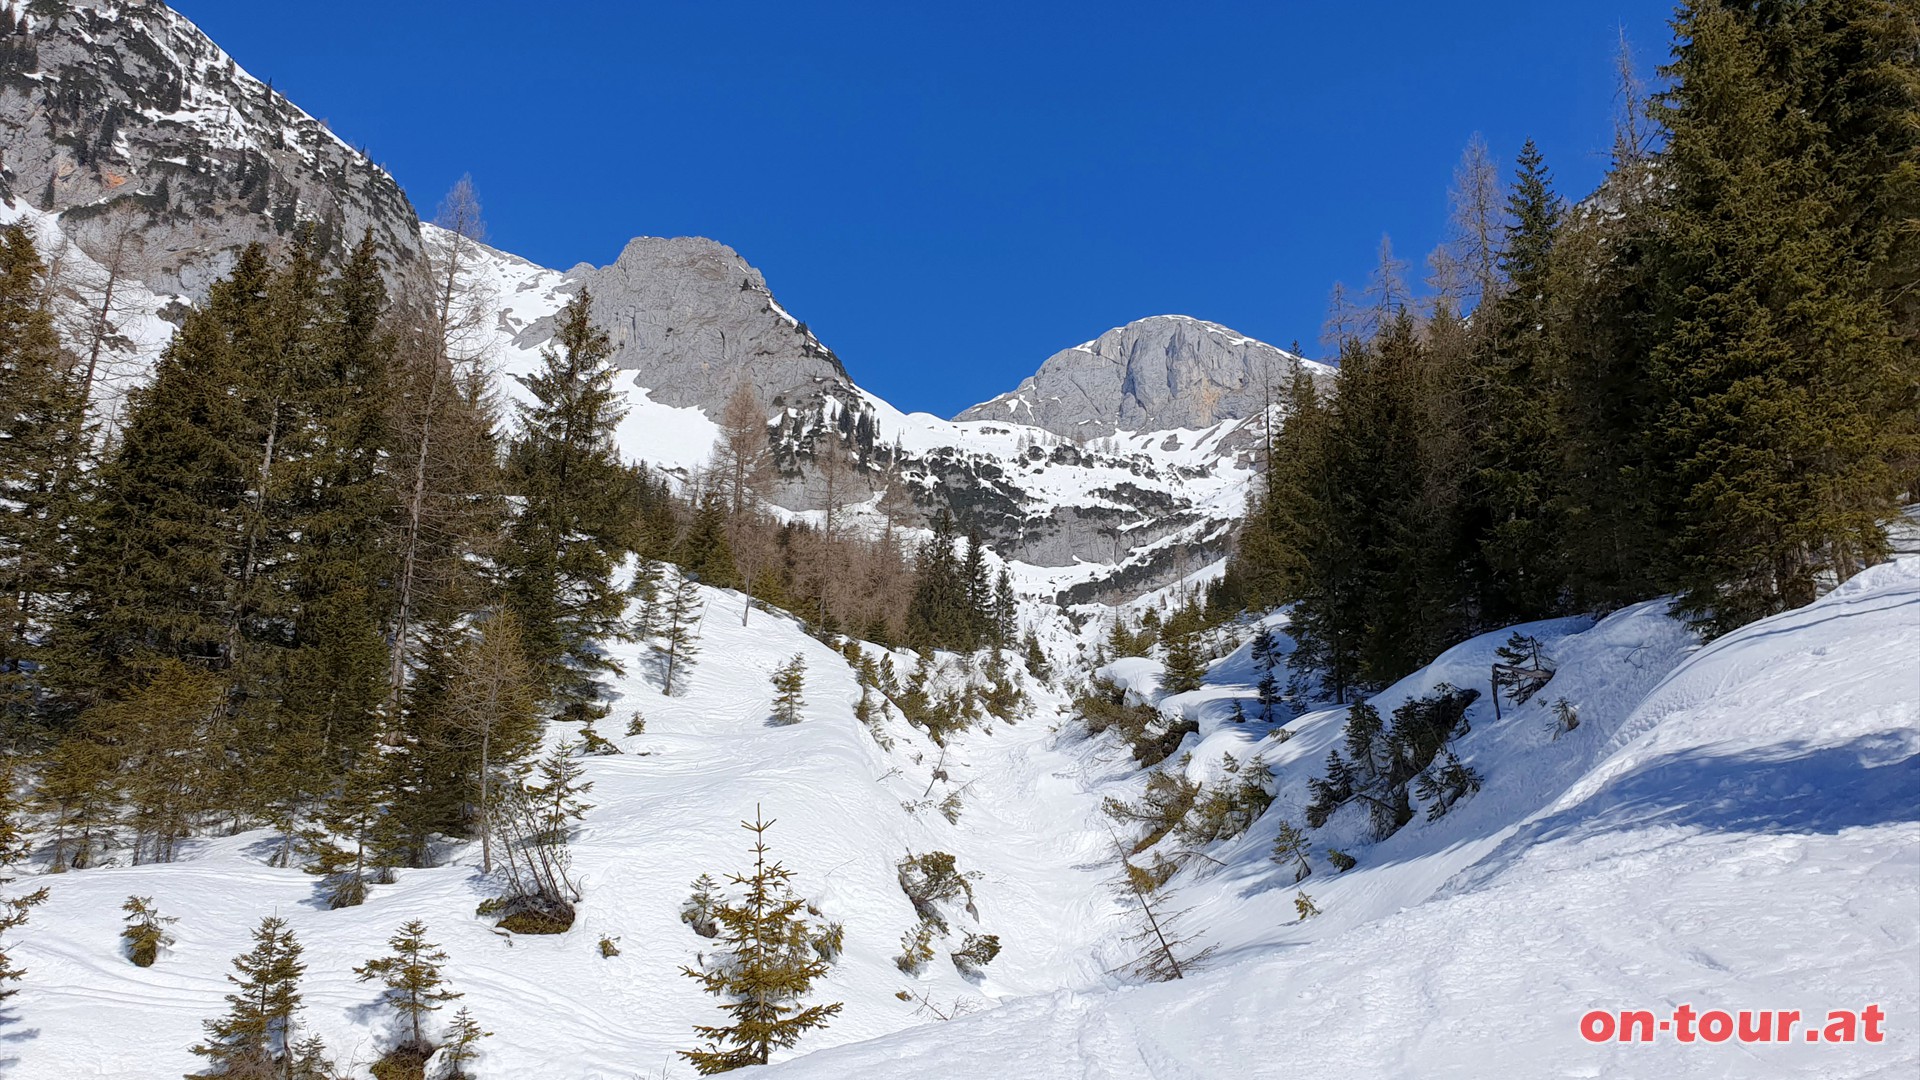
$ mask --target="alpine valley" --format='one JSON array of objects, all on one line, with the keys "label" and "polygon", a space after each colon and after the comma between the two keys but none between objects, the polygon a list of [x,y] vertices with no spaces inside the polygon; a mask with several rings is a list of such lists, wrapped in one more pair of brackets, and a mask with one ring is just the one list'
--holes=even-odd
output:
[{"label": "alpine valley", "polygon": [[[1500,254],[1451,248],[1453,279],[1424,301],[1356,300],[1337,362],[1316,362],[1197,317],[1152,314],[1053,353],[1017,386],[950,419],[895,407],[855,380],[902,357],[838,356],[740,252],[712,238],[636,236],[609,265],[550,269],[490,246],[465,182],[428,214],[387,173],[158,0],[34,0],[0,7],[0,586],[0,724],[0,1077],[676,1078],[748,1067],[749,1075],[1044,1080],[1068,1077],[1905,1076],[1920,1058],[1920,560],[1913,524],[1914,239],[1836,258],[1858,307],[1819,326],[1894,327],[1856,375],[1787,379],[1846,403],[1792,446],[1871,457],[1873,470],[1721,484],[1673,445],[1734,446],[1703,427],[1760,401],[1663,414],[1650,400],[1710,401],[1625,372],[1640,334],[1686,343],[1722,324],[1660,307],[1629,334],[1565,333],[1541,392],[1518,357],[1555,318],[1607,318],[1669,264],[1715,283],[1701,260],[1619,260],[1640,198],[1682,225],[1690,164],[1666,150],[1624,151],[1607,188],[1570,206],[1515,182]],[[1582,1037],[1589,1014],[1672,1010],[1872,1010],[1881,1037],[1722,1044]],[[1776,4],[1851,31],[1832,56],[1913,59],[1898,2]],[[1728,553],[1764,513],[1708,517],[1739,498],[1824,500],[1751,568]],[[1696,53],[1773,32],[1732,4],[1682,7]],[[1716,66],[1681,58],[1665,147],[1685,149]],[[1507,432],[1510,446],[1595,446],[1644,428],[1621,455],[1495,455],[1466,432]],[[1869,201],[1914,208],[1912,123]],[[1531,205],[1554,237],[1552,272],[1527,262]],[[1621,480],[1648,505],[1688,482],[1668,513],[1615,511]],[[1611,412],[1563,388],[1631,383]],[[1500,386],[1494,424],[1448,408]],[[1727,285],[1727,294],[1789,309],[1788,292]],[[1644,370],[1695,371],[1663,351]]]}]

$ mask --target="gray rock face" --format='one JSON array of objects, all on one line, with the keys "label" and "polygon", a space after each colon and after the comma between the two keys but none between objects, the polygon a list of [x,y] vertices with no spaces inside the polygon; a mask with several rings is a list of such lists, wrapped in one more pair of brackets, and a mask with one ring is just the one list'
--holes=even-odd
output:
[{"label": "gray rock face", "polygon": [[317,223],[325,247],[342,252],[371,227],[389,267],[400,272],[419,265],[421,248],[417,214],[392,177],[271,88],[251,77],[189,21],[156,0],[69,0],[59,3],[23,4],[25,21],[0,28],[0,197],[60,214],[62,226],[86,249],[89,237],[130,228],[142,239],[140,275],[153,290],[199,297],[246,243],[288,235],[302,220]]},{"label": "gray rock face", "polygon": [[[615,262],[603,268],[577,267],[567,275],[570,281],[591,291],[595,321],[610,332],[618,367],[635,371],[638,383],[648,388],[654,400],[675,407],[700,406],[715,418],[743,378],[768,411],[809,402],[829,386],[852,386],[838,358],[805,327],[776,303],[761,274],[730,247],[709,239],[640,237],[630,241]],[[528,328],[525,344],[543,340],[553,332],[549,321]]]},{"label": "gray rock face", "polygon": [[1145,318],[1108,331],[1093,341],[1056,353],[1014,391],[972,407],[955,418],[961,420],[999,420],[1030,424],[1070,437],[1096,437],[1119,431],[1149,431],[1180,428],[1201,429],[1222,420],[1255,415],[1265,406],[1269,388],[1277,394],[1303,362],[1317,375],[1331,370],[1213,323],[1175,314]]}]

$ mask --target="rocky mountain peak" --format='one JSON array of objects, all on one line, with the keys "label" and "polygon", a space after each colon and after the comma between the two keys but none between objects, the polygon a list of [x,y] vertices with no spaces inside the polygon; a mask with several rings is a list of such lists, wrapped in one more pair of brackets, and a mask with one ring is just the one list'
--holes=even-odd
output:
[{"label": "rocky mountain peak", "polygon": [[1214,323],[1182,315],[1162,315],[1141,319],[1110,330],[1095,339],[1054,354],[1014,390],[962,412],[956,420],[1004,420],[1033,425],[1069,437],[1099,437],[1119,431],[1150,431],[1182,428],[1203,429],[1221,421],[1256,415],[1302,365],[1318,377],[1332,370]]},{"label": "rocky mountain peak", "polygon": [[[594,298],[595,321],[609,332],[616,350],[615,361],[622,368],[634,370],[654,401],[675,407],[700,406],[714,416],[743,379],[768,409],[799,402],[830,385],[851,385],[839,358],[774,299],[761,272],[725,244],[701,237],[639,237],[631,240],[612,264],[597,268],[582,263],[566,274],[573,288],[587,287]],[[528,328],[526,340],[538,341],[552,333],[549,322]]]}]

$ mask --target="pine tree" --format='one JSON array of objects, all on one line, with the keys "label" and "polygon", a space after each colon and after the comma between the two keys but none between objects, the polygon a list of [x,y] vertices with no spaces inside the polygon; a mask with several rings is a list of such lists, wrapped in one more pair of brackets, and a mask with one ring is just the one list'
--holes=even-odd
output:
[{"label": "pine tree", "polygon": [[739,576],[729,536],[727,506],[719,492],[710,492],[698,501],[674,559],[690,576],[704,584],[716,588],[736,588],[739,584]]},{"label": "pine tree", "polygon": [[721,1007],[733,1021],[727,1026],[696,1025],[694,1032],[708,1043],[705,1049],[680,1052],[703,1076],[768,1062],[772,1050],[793,1046],[805,1032],[823,1026],[841,1011],[842,1004],[803,1004],[814,980],[826,971],[828,965],[803,944],[811,939],[803,916],[808,901],[792,893],[790,872],[777,862],[768,863],[765,833],[775,822],[763,820],[756,811],[756,821],[742,826],[754,834],[752,875],[729,874],[729,881],[746,889],[742,901],[723,906],[715,913],[731,956],[727,963],[711,965],[711,970],[681,969],[707,992],[730,1001]]},{"label": "pine tree", "polygon": [[1139,916],[1141,926],[1125,939],[1130,943],[1144,945],[1146,950],[1127,967],[1135,976],[1151,981],[1179,981],[1214,954],[1216,946],[1192,949],[1198,933],[1185,930],[1181,924],[1188,910],[1171,910],[1172,897],[1158,888],[1165,879],[1130,863],[1116,836],[1113,843],[1121,862],[1124,893]]},{"label": "pine tree", "polygon": [[[67,740],[86,739],[113,756],[114,782],[125,798],[124,814],[118,818],[133,831],[133,862],[171,862],[179,843],[190,835],[216,792],[209,778],[218,767],[208,744],[219,749],[216,736],[232,730],[221,722],[229,699],[226,679],[170,661],[153,664],[143,683],[128,690],[124,698],[97,705],[79,716],[78,731]],[[115,819],[102,817],[98,822],[109,827]]]},{"label": "pine tree", "polygon": [[88,731],[71,731],[53,747],[43,767],[30,802],[35,812],[43,816],[47,837],[50,874],[94,866],[98,856],[118,843],[122,816],[121,757],[116,748],[97,740]]},{"label": "pine tree", "polygon": [[307,862],[306,871],[322,878],[322,894],[330,910],[363,904],[371,885],[392,881],[391,867],[398,861],[396,826],[388,807],[394,797],[391,764],[376,747],[366,749],[322,807],[316,822],[301,832],[300,845]]},{"label": "pine tree", "polygon": [[1009,571],[1003,566],[996,580],[993,600],[991,645],[997,651],[1009,648],[1018,638],[1017,604]]},{"label": "pine tree", "polygon": [[712,938],[720,936],[720,929],[716,914],[724,903],[718,884],[709,874],[703,873],[691,884],[692,891],[687,901],[683,904],[680,915],[682,921],[702,937]]},{"label": "pine tree", "polygon": [[192,1047],[192,1052],[208,1060],[207,1070],[192,1075],[190,1079],[218,1077],[266,1077],[281,1074],[280,1064],[291,1055],[294,1017],[301,1006],[299,982],[305,971],[301,947],[283,918],[268,916],[253,933],[255,947],[232,961],[237,973],[226,977],[238,989],[226,997],[230,1009],[225,1016],[204,1022],[207,1040]]},{"label": "pine tree", "polygon": [[626,594],[612,583],[617,564],[635,545],[633,522],[640,498],[635,474],[620,461],[613,436],[625,411],[613,386],[612,347],[608,335],[592,323],[591,296],[583,291],[559,314],[556,346],[543,350],[540,370],[517,379],[534,400],[519,407],[519,432],[508,451],[506,480],[523,505],[509,529],[504,555],[509,595],[540,684],[560,717],[587,721],[605,714],[599,677],[620,670],[599,644],[625,638]]},{"label": "pine tree", "polygon": [[447,960],[447,954],[425,938],[427,927],[418,919],[407,921],[389,941],[390,955],[370,960],[353,969],[361,982],[379,980],[385,987],[385,1001],[399,1011],[411,1036],[397,1049],[414,1051],[421,1059],[432,1052],[433,1044],[426,1038],[422,1025],[429,1014],[462,995],[447,988],[439,966]]},{"label": "pine tree", "polygon": [[[977,639],[978,621],[971,601],[972,579],[955,550],[955,521],[944,509],[933,517],[931,537],[921,549],[916,569],[914,591],[906,614],[906,642],[917,649],[971,650]],[[970,551],[969,560],[977,559],[982,553],[976,547]],[[983,561],[975,568],[984,576]]]},{"label": "pine tree", "polygon": [[1162,681],[1163,688],[1168,694],[1182,693],[1200,688],[1208,666],[1200,654],[1196,633],[1181,633],[1167,637],[1165,668]]},{"label": "pine tree", "polygon": [[1562,549],[1557,513],[1563,501],[1556,485],[1559,469],[1551,450],[1562,441],[1555,409],[1561,396],[1553,256],[1564,213],[1541,155],[1530,139],[1522,148],[1515,182],[1509,197],[1504,241],[1498,255],[1503,287],[1474,314],[1475,342],[1464,387],[1468,425],[1473,432],[1467,485],[1468,519],[1463,527],[1478,539],[1471,587],[1479,625],[1493,626],[1542,618],[1561,611],[1564,574],[1555,562]]},{"label": "pine tree", "polygon": [[[384,525],[397,513],[392,488],[382,471],[385,451],[391,442],[387,412],[395,343],[382,328],[387,300],[375,243],[369,230],[339,274],[325,283],[318,301],[317,359],[302,398],[312,432],[306,454],[289,466],[290,516],[298,520],[293,569],[287,584],[294,614],[286,674],[280,677],[275,723],[282,733],[281,774],[295,778],[314,773],[306,785],[313,794],[373,742],[373,718],[382,698],[388,660],[383,621],[392,604],[387,585],[395,576]],[[301,768],[307,755],[318,760],[319,769]]]},{"label": "pine tree", "polygon": [[775,692],[774,721],[780,725],[798,724],[802,720],[801,711],[804,705],[803,694],[806,667],[803,656],[795,655],[790,661],[776,670],[771,680]]},{"label": "pine tree", "polygon": [[176,917],[164,917],[158,914],[151,897],[130,896],[121,908],[127,912],[124,921],[128,924],[121,932],[121,938],[126,942],[129,958],[137,967],[149,967],[154,964],[161,949],[174,943],[174,939],[165,927],[179,921]]}]

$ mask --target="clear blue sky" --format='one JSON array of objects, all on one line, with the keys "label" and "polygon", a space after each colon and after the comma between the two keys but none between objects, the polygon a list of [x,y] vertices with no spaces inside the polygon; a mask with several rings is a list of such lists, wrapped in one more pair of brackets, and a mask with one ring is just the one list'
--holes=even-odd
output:
[{"label": "clear blue sky", "polygon": [[1297,338],[1314,354],[1332,281],[1364,282],[1382,232],[1416,261],[1441,235],[1450,173],[1470,135],[1480,131],[1504,165],[1531,135],[1570,196],[1587,192],[1605,167],[1617,32],[1624,27],[1648,72],[1667,57],[1670,0],[1314,3],[1068,3],[494,2],[179,0],[176,5],[242,62],[392,171],[426,215],[461,173],[474,176],[495,245],[555,268],[611,261],[631,235],[706,235],[731,245],[762,270],[779,300],[841,355],[856,380],[901,407],[947,414],[1011,388],[1050,354],[1134,318],[1171,311],[1214,320],[1284,347]]}]

